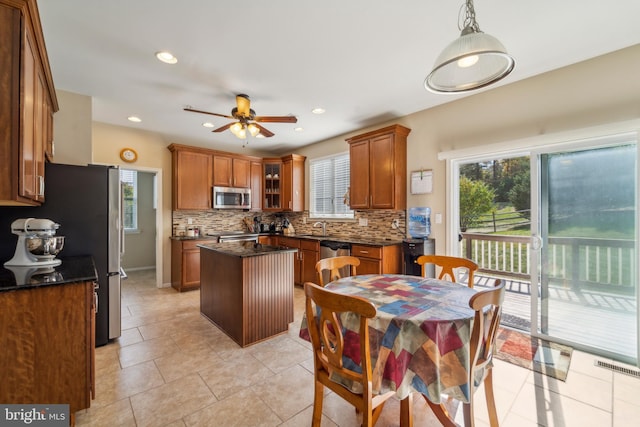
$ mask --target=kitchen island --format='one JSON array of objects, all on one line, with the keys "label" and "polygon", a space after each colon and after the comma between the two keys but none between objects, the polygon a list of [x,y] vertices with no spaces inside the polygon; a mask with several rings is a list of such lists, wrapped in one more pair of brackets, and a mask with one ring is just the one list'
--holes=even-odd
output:
[{"label": "kitchen island", "polygon": [[296,249],[285,248],[250,242],[227,242],[223,243],[200,244],[200,299],[201,313],[242,347],[256,343],[287,331],[289,323],[293,322],[293,293],[294,289],[293,266]]}]

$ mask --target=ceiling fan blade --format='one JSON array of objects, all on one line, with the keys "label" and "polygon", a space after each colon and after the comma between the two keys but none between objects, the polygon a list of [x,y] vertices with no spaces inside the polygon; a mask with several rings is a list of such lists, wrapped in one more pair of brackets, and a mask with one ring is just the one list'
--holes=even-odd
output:
[{"label": "ceiling fan blade", "polygon": [[254,123],[254,125],[260,129],[260,134],[267,138],[270,137],[274,136],[274,133],[273,133],[264,127],[257,123]]},{"label": "ceiling fan blade", "polygon": [[242,94],[238,94],[236,97],[237,106],[237,110],[238,114],[244,117],[248,117],[251,115],[250,104],[250,100],[248,95]]},{"label": "ceiling fan blade", "polygon": [[221,117],[230,119],[234,119],[234,117],[226,115],[215,113],[204,111],[190,108],[186,107],[188,108],[184,108],[184,111],[194,112],[199,113],[211,115]]},{"label": "ceiling fan blade", "polygon": [[255,121],[269,123],[297,123],[297,117],[293,116],[256,116],[254,119]]},{"label": "ceiling fan blade", "polygon": [[232,122],[225,125],[216,129],[212,130],[212,132],[222,132],[230,128],[236,122]]}]

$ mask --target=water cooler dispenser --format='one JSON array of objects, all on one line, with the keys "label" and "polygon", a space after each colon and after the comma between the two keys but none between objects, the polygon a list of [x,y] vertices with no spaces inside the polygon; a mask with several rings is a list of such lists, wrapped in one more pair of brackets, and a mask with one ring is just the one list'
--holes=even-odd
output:
[{"label": "water cooler dispenser", "polygon": [[[422,207],[409,208],[408,217],[408,224],[409,238],[403,240],[403,254],[404,274],[422,276],[422,267],[415,261],[422,255],[431,254],[435,254],[435,240],[428,238],[430,231],[430,208]],[[427,266],[426,277],[435,277],[435,266],[431,264]]]}]

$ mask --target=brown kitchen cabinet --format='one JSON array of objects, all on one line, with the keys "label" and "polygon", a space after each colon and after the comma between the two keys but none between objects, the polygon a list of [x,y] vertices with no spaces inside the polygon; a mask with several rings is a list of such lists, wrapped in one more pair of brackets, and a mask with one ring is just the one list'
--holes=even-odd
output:
[{"label": "brown kitchen cabinet", "polygon": [[357,268],[358,275],[373,274],[402,274],[402,264],[401,245],[389,245],[383,246],[369,245],[353,244],[351,248],[351,255],[360,259],[360,264]]},{"label": "brown kitchen cabinet", "polygon": [[213,158],[213,186],[238,187],[249,188],[251,183],[251,165],[248,159],[224,155],[215,154]]},{"label": "brown kitchen cabinet", "polygon": [[69,403],[70,415],[90,407],[90,403],[95,394],[95,330],[93,326],[95,321],[94,282],[88,281],[35,287],[13,291],[0,292],[0,334],[2,341],[0,348],[0,362],[3,367],[3,379],[0,383],[0,400],[3,404],[48,403]]},{"label": "brown kitchen cabinet", "polygon": [[172,241],[171,264],[171,286],[180,292],[195,289],[200,288],[200,248],[196,245],[201,244],[211,243],[213,240],[180,240],[176,239]]},{"label": "brown kitchen cabinet", "polygon": [[0,162],[3,166],[0,170],[0,205],[40,205],[44,200],[44,158],[53,159],[53,113],[59,109],[48,60],[36,0],[0,0],[0,54],[4,59],[0,65],[0,91],[3,95],[0,99],[0,126],[3,130],[0,134]]},{"label": "brown kitchen cabinet", "polygon": [[182,147],[172,144],[168,147],[172,154],[172,202],[174,210],[206,210],[212,208],[212,171],[213,155],[205,150],[186,149]]},{"label": "brown kitchen cabinet", "polygon": [[282,211],[301,212],[304,210],[304,164],[306,157],[295,154],[291,154],[282,158],[281,188],[282,198]]},{"label": "brown kitchen cabinet", "polygon": [[276,246],[278,245],[278,236],[274,235],[260,235],[258,238],[258,242],[263,245]]},{"label": "brown kitchen cabinet", "polygon": [[315,240],[300,239],[292,237],[280,236],[278,239],[278,244],[285,247],[299,249],[294,259],[294,284],[301,285],[308,281],[318,283],[315,266],[319,259],[319,251],[320,253],[319,241]]},{"label": "brown kitchen cabinet", "polygon": [[263,194],[262,190],[263,186],[263,166],[262,161],[254,160],[250,160],[250,178],[251,200],[251,211],[260,211],[262,208],[262,204]]},{"label": "brown kitchen cabinet", "polygon": [[268,211],[277,211],[300,212],[304,211],[304,164],[306,157],[296,154],[292,154],[281,158],[269,158],[263,159],[264,179],[264,199],[263,210]]},{"label": "brown kitchen cabinet", "polygon": [[263,188],[264,192],[264,201],[262,209],[266,211],[282,211],[281,198],[281,185],[282,163],[280,159],[274,159],[268,158],[263,160],[263,166],[264,184]]},{"label": "brown kitchen cabinet", "polygon": [[355,209],[406,209],[406,184],[407,180],[406,161],[406,151],[407,137],[411,130],[401,125],[392,125],[378,130],[355,136],[346,140],[349,144],[350,150],[350,208]]}]

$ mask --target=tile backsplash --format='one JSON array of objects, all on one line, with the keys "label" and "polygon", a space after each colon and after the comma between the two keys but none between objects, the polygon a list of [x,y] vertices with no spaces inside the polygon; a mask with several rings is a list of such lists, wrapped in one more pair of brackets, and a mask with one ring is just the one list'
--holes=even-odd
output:
[{"label": "tile backsplash", "polygon": [[[248,212],[240,210],[214,210],[212,211],[172,211],[173,235],[180,235],[190,224],[199,227],[201,235],[212,233],[231,231],[248,231],[245,222],[245,218],[253,222],[254,217],[258,217],[261,223],[280,225],[285,217],[291,223],[297,234],[319,233],[321,228],[314,228],[313,224],[319,220],[309,218],[309,212],[283,213],[259,212]],[[369,210],[367,211],[355,211],[355,220],[326,220],[326,230],[328,235],[335,235],[347,237],[359,237],[377,239],[385,238],[396,239],[406,238],[406,210]]]}]

